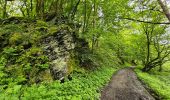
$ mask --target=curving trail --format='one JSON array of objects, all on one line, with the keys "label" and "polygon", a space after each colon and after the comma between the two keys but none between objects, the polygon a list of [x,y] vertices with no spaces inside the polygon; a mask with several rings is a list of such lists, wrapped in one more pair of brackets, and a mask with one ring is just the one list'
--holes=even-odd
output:
[{"label": "curving trail", "polygon": [[108,85],[104,87],[101,93],[101,98],[99,99],[104,100],[155,100],[143,86],[139,80],[138,80],[136,75],[134,71],[133,72],[133,68],[125,68],[127,69],[123,69],[119,71],[114,75],[112,76],[111,80]]}]

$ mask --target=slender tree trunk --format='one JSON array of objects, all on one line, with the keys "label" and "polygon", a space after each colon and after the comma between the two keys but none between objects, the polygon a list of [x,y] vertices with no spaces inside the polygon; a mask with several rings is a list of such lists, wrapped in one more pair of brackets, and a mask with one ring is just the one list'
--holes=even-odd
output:
[{"label": "slender tree trunk", "polygon": [[30,17],[30,13],[29,8],[27,4],[27,0],[24,0],[24,6],[26,7],[27,17]]},{"label": "slender tree trunk", "polygon": [[62,14],[64,9],[63,6],[63,5],[65,2],[65,0],[60,0],[60,12],[58,13]]},{"label": "slender tree trunk", "polygon": [[45,7],[45,0],[42,0],[41,4],[42,8],[41,17],[41,19],[44,19]]},{"label": "slender tree trunk", "polygon": [[162,66],[163,64],[161,58],[160,60],[159,68],[159,72],[161,72],[163,70]]},{"label": "slender tree trunk", "polygon": [[6,7],[7,9],[7,0],[5,0],[5,2],[3,10],[3,18],[6,18],[7,16]]},{"label": "slender tree trunk", "polygon": [[[74,5],[73,4],[73,0],[70,0],[70,7],[72,10]],[[80,1],[81,0],[79,0],[79,1]]]},{"label": "slender tree trunk", "polygon": [[78,1],[74,7],[73,6],[73,1],[71,0],[71,9],[73,10],[71,10],[69,15],[71,15],[71,20],[74,20],[75,15],[77,11],[78,5],[80,4],[80,0],[78,0]]},{"label": "slender tree trunk", "polygon": [[159,72],[163,71],[162,70],[162,64],[160,64],[159,68]]},{"label": "slender tree trunk", "polygon": [[95,19],[96,13],[96,0],[93,1],[94,3],[93,7],[94,6],[93,8],[94,10],[93,17],[93,28],[95,28],[95,23],[96,23]]},{"label": "slender tree trunk", "polygon": [[33,17],[34,16],[33,11],[33,0],[30,0],[30,12],[31,10],[30,14],[31,12],[31,17]]},{"label": "slender tree trunk", "polygon": [[83,27],[83,33],[84,33],[86,29],[85,30],[86,26],[86,22],[87,12],[87,1],[85,0],[84,3],[84,20],[83,24],[84,22]]},{"label": "slender tree trunk", "polygon": [[149,34],[147,34],[147,59],[146,64],[148,64],[150,60],[150,43]]},{"label": "slender tree trunk", "polygon": [[36,11],[37,17],[41,18],[42,20],[44,16],[44,0],[36,0]]},{"label": "slender tree trunk", "polygon": [[[95,19],[96,15],[96,0],[94,0],[93,3],[93,11],[94,9],[93,18],[93,30],[94,30],[96,26],[95,27],[96,24],[96,20],[95,22],[96,18]],[[92,39],[92,53],[94,50],[94,48],[97,41],[97,36],[93,34]],[[99,33],[94,33],[97,34]]]},{"label": "slender tree trunk", "polygon": [[33,0],[30,0],[30,7],[32,13],[33,10]]},{"label": "slender tree trunk", "polygon": [[164,4],[162,0],[157,0],[162,9],[164,13],[170,22],[170,13],[168,9],[167,5]]},{"label": "slender tree trunk", "polygon": [[92,11],[92,7],[91,7],[89,12],[88,10],[87,19],[86,25],[87,23],[86,28],[88,28],[89,23]]},{"label": "slender tree trunk", "polygon": [[40,7],[39,9],[40,5],[40,0],[36,0],[36,16],[39,17],[39,13]]},{"label": "slender tree trunk", "polygon": [[23,7],[21,7],[20,10],[24,18],[26,16],[24,12]]},{"label": "slender tree trunk", "polygon": [[149,33],[147,32],[145,32],[147,41],[147,54],[144,68],[141,70],[145,72],[148,71],[151,66],[149,65],[150,59],[150,42]]}]

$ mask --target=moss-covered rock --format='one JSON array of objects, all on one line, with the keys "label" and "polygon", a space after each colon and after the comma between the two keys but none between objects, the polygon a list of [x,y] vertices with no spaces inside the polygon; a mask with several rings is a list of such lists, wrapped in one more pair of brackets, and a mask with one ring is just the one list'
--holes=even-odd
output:
[{"label": "moss-covered rock", "polygon": [[0,30],[0,42],[1,42],[0,46],[2,50],[0,52],[0,57],[6,60],[7,61],[3,66],[4,73],[5,77],[1,77],[7,80],[3,84],[15,82],[13,83],[17,84],[31,84],[38,83],[43,81],[50,82],[54,80],[61,80],[65,78],[67,76],[73,71],[73,67],[76,65],[74,61],[74,57],[71,57],[71,53],[73,53],[75,48],[75,34],[74,29],[73,29],[68,25],[61,23],[63,24],[53,25],[49,24],[46,22],[37,20],[35,23],[29,22],[26,23],[22,22],[10,24],[7,23],[3,25],[1,25]]}]

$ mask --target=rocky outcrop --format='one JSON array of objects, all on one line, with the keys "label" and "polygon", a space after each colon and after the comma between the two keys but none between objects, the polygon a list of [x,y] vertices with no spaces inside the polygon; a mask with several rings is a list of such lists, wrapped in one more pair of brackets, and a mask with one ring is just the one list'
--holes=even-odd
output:
[{"label": "rocky outcrop", "polygon": [[[82,51],[81,47],[81,42],[76,35],[76,33],[79,29],[80,25],[78,24],[70,23],[66,21],[68,20],[64,18],[58,22],[56,17],[47,22],[46,22],[39,20],[27,20],[23,18],[11,17],[11,18],[0,20],[0,25],[3,27],[0,27],[1,32],[0,33],[0,41],[2,42],[0,45],[0,57],[3,56],[7,61],[4,65],[4,70],[8,70],[10,78],[22,76],[23,80],[22,79],[20,83],[29,84],[39,83],[43,81],[50,82],[54,80],[61,80],[65,78],[63,77],[69,76],[69,75],[73,70],[73,66],[75,66],[75,60],[73,59],[80,60],[78,59],[82,57],[77,57],[78,54],[74,52],[80,52]],[[17,70],[19,69],[24,69],[22,70]],[[74,57],[72,56],[76,56],[76,58]]]},{"label": "rocky outcrop", "polygon": [[72,36],[72,33],[67,29],[63,29],[55,33],[51,36],[48,37],[44,39],[42,43],[44,48],[44,50],[50,61],[50,72],[54,80],[61,80],[67,75],[69,71],[68,72],[69,67],[68,62],[70,58],[70,53],[74,50],[75,46],[74,40]]}]

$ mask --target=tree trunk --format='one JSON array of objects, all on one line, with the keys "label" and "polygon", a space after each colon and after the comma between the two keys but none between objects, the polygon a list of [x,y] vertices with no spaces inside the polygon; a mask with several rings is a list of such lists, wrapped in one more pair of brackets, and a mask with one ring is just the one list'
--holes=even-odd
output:
[{"label": "tree trunk", "polygon": [[170,13],[167,6],[164,4],[162,0],[157,0],[162,9],[164,13],[170,22]]},{"label": "tree trunk", "polygon": [[83,34],[85,32],[86,28],[86,23],[87,17],[86,19],[87,15],[87,1],[85,0],[84,3],[84,19],[83,30]]},{"label": "tree trunk", "polygon": [[41,18],[42,20],[44,16],[44,0],[36,0],[36,11],[37,17]]},{"label": "tree trunk", "polygon": [[5,0],[5,3],[3,9],[3,18],[6,18],[7,16],[6,8],[7,6],[7,0]]},{"label": "tree trunk", "polygon": [[29,8],[27,2],[27,0],[22,1],[24,2],[24,6],[26,7],[27,17],[29,18],[30,17],[30,13]]},{"label": "tree trunk", "polygon": [[71,9],[73,10],[71,10],[69,15],[71,15],[71,20],[74,20],[75,15],[77,11],[78,5],[80,4],[80,0],[78,0],[78,1],[74,7],[73,6],[73,1],[71,0]]},{"label": "tree trunk", "polygon": [[31,5],[30,3],[31,14],[33,10],[33,0],[30,0]]},{"label": "tree trunk", "polygon": [[[95,17],[96,17],[96,0],[93,1],[93,10],[94,12],[93,12],[93,30],[95,30],[95,27],[96,27],[96,18]],[[95,35],[99,33],[94,33],[92,38],[92,53],[96,45],[97,41],[99,40],[97,39],[98,37]],[[93,31],[94,32],[94,31]]]},{"label": "tree trunk", "polygon": [[150,62],[150,44],[149,33],[146,33],[147,41],[147,52],[146,65]]},{"label": "tree trunk", "polygon": [[162,72],[163,68],[162,67],[162,60],[159,65],[159,72]]},{"label": "tree trunk", "polygon": [[153,67],[149,65],[145,65],[145,67],[141,70],[144,72],[149,72],[152,68]]}]

